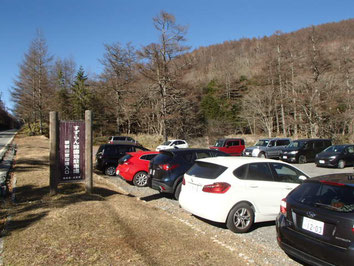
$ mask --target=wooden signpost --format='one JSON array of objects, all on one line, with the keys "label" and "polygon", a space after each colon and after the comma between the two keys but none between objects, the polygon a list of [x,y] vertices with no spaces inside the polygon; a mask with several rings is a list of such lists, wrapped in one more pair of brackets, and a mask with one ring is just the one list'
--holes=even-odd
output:
[{"label": "wooden signpost", "polygon": [[51,196],[57,194],[57,187],[59,183],[81,182],[85,182],[86,191],[91,194],[93,185],[92,170],[92,112],[88,109],[85,113],[85,121],[59,121],[57,112],[50,112],[50,192]]}]

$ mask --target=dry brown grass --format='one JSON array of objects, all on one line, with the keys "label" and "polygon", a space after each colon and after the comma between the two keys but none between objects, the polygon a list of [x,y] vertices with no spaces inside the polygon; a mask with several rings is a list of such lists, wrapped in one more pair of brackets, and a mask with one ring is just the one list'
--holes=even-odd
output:
[{"label": "dry brown grass", "polygon": [[5,265],[148,265],[182,265],[189,264],[196,265],[235,264],[237,256],[216,244],[203,235],[197,236],[194,230],[180,222],[161,210],[122,193],[118,188],[113,187],[102,177],[94,175],[94,189],[91,195],[86,194],[81,184],[66,184],[60,185],[58,195],[49,197],[48,139],[41,137],[30,137],[18,136],[15,140],[18,146],[13,176],[17,181],[15,193],[16,197],[16,202],[9,201],[1,207],[2,218],[7,217],[7,225],[3,235],[4,241],[3,261]]}]

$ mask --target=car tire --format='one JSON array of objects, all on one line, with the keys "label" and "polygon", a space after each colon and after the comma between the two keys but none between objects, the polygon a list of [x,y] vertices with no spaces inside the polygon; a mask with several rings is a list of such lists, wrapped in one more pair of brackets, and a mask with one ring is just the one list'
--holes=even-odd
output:
[{"label": "car tire", "polygon": [[261,158],[266,158],[266,154],[263,152],[262,152],[257,156]]},{"label": "car tire", "polygon": [[338,168],[343,169],[345,166],[345,161],[343,160],[339,160],[337,166]]},{"label": "car tire", "polygon": [[138,187],[143,187],[147,186],[148,182],[148,174],[144,171],[140,171],[138,172],[134,175],[133,180],[132,179],[134,185]]},{"label": "car tire", "polygon": [[116,172],[116,167],[111,165],[112,166],[107,166],[105,169],[104,173],[106,174],[104,175],[113,176],[114,176]]},{"label": "car tire", "polygon": [[174,197],[177,201],[179,199],[180,191],[181,193],[182,182],[181,182],[177,184],[174,194]]},{"label": "car tire", "polygon": [[298,161],[299,164],[303,164],[307,162],[306,156],[304,155],[300,155]]},{"label": "car tire", "polygon": [[254,222],[254,212],[252,208],[249,204],[245,203],[239,203],[232,208],[228,215],[226,224],[228,228],[232,231],[236,233],[245,233],[249,231],[252,226]]}]

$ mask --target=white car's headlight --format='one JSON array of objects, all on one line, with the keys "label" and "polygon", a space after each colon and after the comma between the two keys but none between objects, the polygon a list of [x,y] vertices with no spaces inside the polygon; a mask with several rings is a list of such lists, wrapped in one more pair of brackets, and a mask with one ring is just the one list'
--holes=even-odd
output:
[{"label": "white car's headlight", "polygon": [[260,151],[260,149],[254,149],[252,152],[252,156],[256,156],[254,157],[258,156],[258,155]]},{"label": "white car's headlight", "polygon": [[297,154],[299,152],[297,151],[291,151],[290,154]]}]

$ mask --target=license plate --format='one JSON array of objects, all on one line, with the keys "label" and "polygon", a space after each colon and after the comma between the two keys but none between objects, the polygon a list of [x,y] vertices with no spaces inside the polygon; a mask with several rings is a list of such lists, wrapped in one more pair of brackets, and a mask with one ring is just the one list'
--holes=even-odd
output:
[{"label": "license plate", "polygon": [[198,192],[199,191],[199,187],[200,187],[202,186],[193,183],[189,183],[190,190],[194,192]]},{"label": "license plate", "polygon": [[320,165],[321,164],[324,164],[326,162],[323,160],[319,160]]},{"label": "license plate", "polygon": [[246,152],[246,155],[250,155],[250,152]]},{"label": "license plate", "polygon": [[319,221],[305,217],[303,219],[302,228],[311,232],[321,235],[323,235],[324,226],[324,222]]},{"label": "license plate", "polygon": [[284,156],[281,158],[286,159],[287,159],[287,156]]}]

